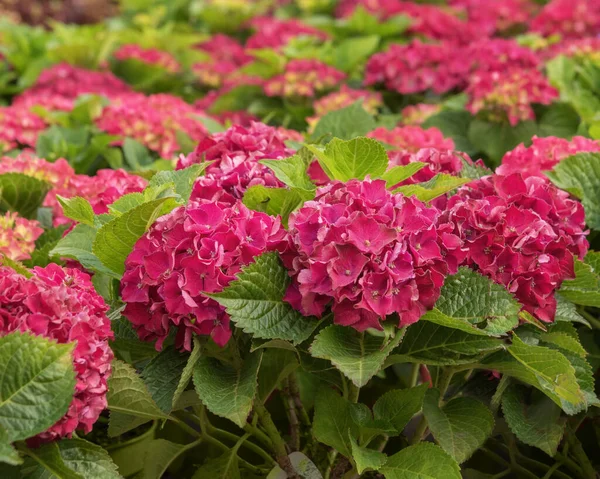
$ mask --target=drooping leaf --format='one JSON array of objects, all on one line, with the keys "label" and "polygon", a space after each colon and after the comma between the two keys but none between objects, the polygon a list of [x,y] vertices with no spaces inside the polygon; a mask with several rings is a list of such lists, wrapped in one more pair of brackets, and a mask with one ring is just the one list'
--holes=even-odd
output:
[{"label": "drooping leaf", "polygon": [[353,407],[352,403],[341,397],[335,392],[329,388],[325,388],[319,392],[315,401],[315,413],[313,423],[313,430],[315,438],[320,442],[334,448],[341,454],[347,457],[352,457],[350,437],[358,437],[359,431],[358,425],[352,419],[351,411]]},{"label": "drooping leaf", "polygon": [[318,322],[315,318],[303,316],[282,299],[290,282],[287,271],[281,263],[277,253],[271,252],[259,256],[254,263],[244,268],[238,275],[238,279],[232,282],[220,293],[209,295],[225,307],[233,323],[247,333],[252,334],[255,338],[270,339],[281,339],[290,341],[294,344],[298,344],[307,339],[317,326]]},{"label": "drooping leaf", "polygon": [[270,168],[278,179],[291,188],[297,188],[303,190],[311,191],[315,189],[315,186],[307,175],[307,162],[300,155],[295,155],[288,158],[277,160],[262,160],[261,163]]},{"label": "drooping leaf", "polygon": [[166,416],[156,404],[143,381],[131,366],[119,360],[114,360],[112,364],[113,371],[108,383],[109,389],[107,395],[108,407],[110,411],[110,418],[108,432],[109,436],[114,437],[126,432],[153,419],[166,418]]},{"label": "drooping leaf", "polygon": [[293,371],[299,367],[299,362],[297,356],[294,352],[288,350],[276,348],[269,348],[264,351],[262,360],[258,376],[258,392],[257,399],[263,403],[268,399],[272,392],[276,389],[283,379],[287,378]]},{"label": "drooping leaf", "polygon": [[361,474],[368,469],[376,471],[380,469],[387,461],[387,456],[383,452],[365,447],[359,446],[356,440],[349,434],[350,445],[351,443],[352,458],[355,462],[358,473]]},{"label": "drooping leaf", "polygon": [[36,178],[19,173],[6,173],[0,175],[0,212],[13,211],[18,212],[20,216],[27,218],[35,218],[37,209],[41,206],[50,188],[49,184]]},{"label": "drooping leaf", "polygon": [[198,395],[209,411],[216,415],[229,419],[242,428],[251,410],[253,401],[257,392],[257,378],[262,356],[262,351],[250,354],[239,368],[226,364],[214,358],[206,357],[201,357],[194,368],[193,381]]},{"label": "drooping leaf", "polygon": [[407,197],[414,196],[418,199],[424,202],[428,202],[453,190],[466,183],[470,182],[472,179],[454,176],[442,173],[439,173],[427,182],[402,186],[393,191],[393,193],[401,193]]},{"label": "drooping leaf", "polygon": [[317,124],[311,137],[314,141],[322,138],[326,135],[344,140],[348,140],[360,136],[365,135],[376,128],[376,123],[372,115],[366,112],[362,106],[362,102],[359,101],[347,107],[327,113],[320,120]]},{"label": "drooping leaf", "polygon": [[425,163],[419,162],[414,162],[407,165],[395,166],[387,171],[381,175],[381,179],[386,180],[386,188],[391,188],[401,182],[411,177],[416,173],[426,166]]},{"label": "drooping leaf", "polygon": [[429,389],[425,395],[423,406],[423,413],[430,429],[437,443],[460,464],[465,461],[489,438],[494,426],[494,418],[490,410],[482,403],[473,398],[465,397],[454,398],[447,403],[440,407],[440,392],[436,389]]},{"label": "drooping leaf", "polygon": [[180,444],[164,439],[159,438],[152,441],[147,447],[147,451],[145,457],[143,475],[144,479],[162,479],[170,464],[178,458],[182,454],[194,446]]},{"label": "drooping leaf", "polygon": [[575,323],[580,323],[586,325],[587,327],[591,327],[588,321],[582,316],[578,313],[575,305],[570,301],[565,298],[560,294],[556,293],[555,296],[557,303],[555,318],[556,323],[562,322]]},{"label": "drooping leaf", "polygon": [[519,386],[511,386],[504,393],[502,397],[502,410],[507,424],[520,441],[531,446],[537,447],[551,456],[555,454],[562,438],[565,428],[566,418],[561,418],[561,409],[549,398],[540,394],[529,405],[526,401],[526,389]]},{"label": "drooping leaf", "polygon": [[153,399],[158,407],[166,414],[171,412],[174,401],[174,396],[180,380],[183,371],[188,361],[189,355],[183,354],[171,347],[165,349],[152,359],[144,369],[141,375]]},{"label": "drooping leaf", "polygon": [[76,382],[72,353],[75,343],[59,344],[46,338],[25,333],[13,332],[0,338],[0,404],[0,425],[6,432],[8,442],[26,439],[44,431],[53,425],[66,413],[74,395]]},{"label": "drooping leaf", "polygon": [[400,342],[403,334],[399,331],[394,338],[389,341],[385,338],[374,336],[367,333],[358,332],[352,328],[336,325],[332,325],[322,330],[316,337],[310,348],[311,354],[315,357],[330,360],[334,366],[342,372],[358,387],[363,387],[380,370],[388,355]]},{"label": "drooping leaf", "polygon": [[174,408],[178,402],[192,378],[194,368],[201,355],[202,348],[198,339],[194,338],[193,342],[194,344],[191,354],[188,356],[187,361],[179,377],[179,381],[173,394],[171,407]]},{"label": "drooping leaf", "polygon": [[94,227],[94,212],[91,205],[86,199],[79,197],[64,198],[57,194],[57,199],[63,208],[63,214],[68,218],[72,219],[77,222],[85,224]]},{"label": "drooping leaf", "polygon": [[460,469],[456,461],[439,447],[430,443],[424,442],[419,444],[408,447],[389,457],[386,463],[380,470],[386,479],[461,479]]},{"label": "drooping leaf", "polygon": [[9,435],[5,428],[0,424],[0,465],[3,463],[8,464],[12,466],[16,466],[23,463],[23,459],[16,450],[10,443]]},{"label": "drooping leaf", "polygon": [[373,407],[374,418],[380,420],[386,420],[393,425],[397,432],[397,434],[401,434],[411,418],[421,410],[425,393],[428,387],[427,383],[407,389],[389,391],[382,395],[376,402]]}]

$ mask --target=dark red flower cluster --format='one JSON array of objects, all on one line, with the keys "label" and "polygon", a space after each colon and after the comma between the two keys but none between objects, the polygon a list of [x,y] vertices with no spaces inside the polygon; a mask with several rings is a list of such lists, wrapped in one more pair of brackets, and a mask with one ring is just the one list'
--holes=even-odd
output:
[{"label": "dark red flower cluster", "polygon": [[242,267],[253,262],[255,257],[265,252],[275,250],[284,251],[288,245],[287,234],[280,224],[280,219],[247,209],[241,202],[229,202],[218,197],[205,200],[192,201],[185,207],[181,207],[158,219],[150,229],[137,243],[125,262],[126,270],[121,281],[123,301],[127,302],[124,313],[138,333],[141,340],[156,341],[156,348],[160,350],[172,327],[177,328],[176,347],[191,350],[192,334],[210,335],[217,344],[224,345],[230,339],[229,317],[219,304],[204,294],[221,292],[235,277]]},{"label": "dark red flower cluster", "polygon": [[549,36],[557,34],[564,38],[581,38],[586,36],[593,37],[600,34],[600,8],[597,0],[552,0],[545,5],[537,16],[530,22],[530,30],[539,33],[544,36]]},{"label": "dark red flower cluster", "polygon": [[152,48],[143,48],[136,44],[127,44],[121,46],[113,55],[118,60],[123,61],[133,59],[149,65],[157,66],[171,73],[176,73],[182,68],[174,56],[168,52]]},{"label": "dark red flower cluster", "polygon": [[113,356],[108,341],[113,338],[110,321],[106,315],[108,308],[101,296],[96,293],[88,275],[75,269],[63,269],[54,263],[44,268],[34,268],[32,277],[28,279],[7,267],[0,267],[0,336],[16,331],[27,332],[55,340],[59,343],[77,343],[73,352],[73,365],[76,376],[76,384],[73,401],[64,417],[46,431],[33,438],[33,442],[44,442],[71,435],[77,428],[89,433],[100,414],[106,407],[107,380],[110,375]]},{"label": "dark red flower cluster", "polygon": [[462,239],[467,247],[468,255],[465,263],[505,287],[520,301],[524,309],[542,321],[549,322],[554,320],[556,305],[554,293],[565,279],[574,277],[574,257],[583,258],[589,246],[585,238],[585,217],[582,204],[569,198],[569,194],[556,188],[547,179],[533,176],[523,178],[519,173],[506,176],[492,175],[473,182],[460,189],[458,193],[450,198],[444,216],[445,220],[455,225],[454,233]]},{"label": "dark red flower cluster", "polygon": [[527,147],[523,144],[518,145],[515,149],[506,153],[502,159],[502,163],[496,171],[498,174],[507,175],[514,173],[520,173],[524,176],[544,176],[542,172],[552,170],[559,162],[568,157],[583,152],[600,152],[600,142],[579,136],[574,137],[570,140],[554,137],[544,137],[540,138],[534,135],[531,146]]},{"label": "dark red flower cluster", "polygon": [[324,32],[308,25],[307,25],[296,19],[282,20],[275,18],[262,16],[254,18],[250,21],[250,25],[255,32],[246,42],[245,46],[249,49],[259,49],[268,48],[276,50],[286,45],[292,39],[299,36],[312,36],[324,41],[329,36]]},{"label": "dark red flower cluster", "polygon": [[234,198],[241,199],[246,189],[252,185],[259,184],[266,186],[283,186],[270,169],[258,162],[264,159],[279,159],[288,157],[294,154],[294,150],[286,146],[285,142],[290,139],[301,140],[299,134],[293,131],[282,128],[274,128],[258,122],[252,122],[248,128],[236,125],[223,132],[208,137],[199,143],[195,150],[186,157],[180,157],[177,169],[181,169],[204,161],[212,161],[211,165],[205,170],[205,175],[196,181],[191,199],[211,197],[215,189],[221,189]]},{"label": "dark red flower cluster", "polygon": [[347,77],[344,73],[325,63],[315,59],[293,59],[286,64],[284,73],[275,76],[267,80],[264,85],[264,91],[267,96],[273,96],[292,97],[296,96],[303,97],[313,97],[318,93],[334,88]]},{"label": "dark red flower cluster", "polygon": [[326,306],[331,302],[335,323],[361,330],[368,328],[381,328],[380,320],[394,313],[399,315],[399,324],[403,326],[416,322],[424,312],[432,307],[437,299],[446,275],[454,273],[465,256],[460,238],[452,233],[453,225],[439,222],[440,212],[435,208],[429,208],[417,199],[390,194],[382,180],[366,181],[352,180],[348,183],[334,182],[317,190],[316,197],[290,216],[289,231],[295,247],[295,252],[283,254],[284,262],[293,274],[293,282],[286,294],[286,300],[305,315],[321,316]]}]

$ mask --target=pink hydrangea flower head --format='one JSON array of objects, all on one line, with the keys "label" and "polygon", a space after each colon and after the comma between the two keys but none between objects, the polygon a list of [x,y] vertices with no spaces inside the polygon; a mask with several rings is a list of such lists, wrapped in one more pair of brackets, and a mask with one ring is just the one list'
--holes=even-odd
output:
[{"label": "pink hydrangea flower head", "polygon": [[14,261],[23,261],[31,258],[31,254],[35,249],[35,242],[44,230],[39,226],[39,222],[35,220],[30,220],[20,217],[17,212],[7,212],[4,216],[0,216],[0,254],[5,256]]},{"label": "pink hydrangea flower head", "polygon": [[553,43],[541,52],[541,56],[547,60],[554,58],[559,55],[562,55],[579,60],[588,60],[596,64],[600,64],[600,37],[588,37],[580,39],[576,38],[563,40],[557,43]]},{"label": "pink hydrangea flower head", "polygon": [[530,30],[539,33],[544,36],[549,36],[557,34],[564,38],[574,38],[593,37],[600,34],[600,9],[596,0],[550,0],[532,20],[530,24]]},{"label": "pink hydrangea flower head", "polygon": [[535,69],[539,67],[541,63],[537,53],[527,47],[520,45],[513,39],[501,39],[497,38],[491,39],[485,38],[471,43],[463,49],[463,56],[468,59],[471,66],[471,71],[478,73],[491,72],[502,72],[508,69]]},{"label": "pink hydrangea flower head", "polygon": [[343,81],[346,77],[344,73],[316,59],[293,59],[288,62],[283,73],[267,80],[264,85],[264,91],[267,96],[275,96],[292,97],[296,96],[305,97],[313,97],[318,93],[334,88]]},{"label": "pink hydrangea flower head", "polygon": [[552,170],[559,162],[568,157],[583,152],[600,152],[600,142],[579,136],[575,136],[570,140],[554,137],[546,137],[540,138],[534,135],[531,146],[527,147],[521,144],[511,151],[507,152],[502,159],[502,163],[495,172],[504,176],[514,173],[520,173],[524,176],[544,176],[542,172]]},{"label": "pink hydrangea flower head", "polygon": [[205,41],[198,45],[198,49],[202,50],[210,55],[212,59],[230,62],[238,66],[241,66],[251,61],[252,58],[239,43],[229,36],[222,34],[216,34],[206,41]]},{"label": "pink hydrangea flower head", "polygon": [[331,303],[335,323],[351,326],[358,330],[381,327],[380,321],[395,312],[400,316],[400,325],[408,325],[418,320],[423,313],[434,305],[446,275],[455,272],[465,255],[460,239],[451,232],[452,226],[438,222],[440,212],[435,208],[429,208],[414,198],[407,198],[400,194],[393,195],[386,190],[384,181],[352,180],[347,183],[333,182],[317,190],[316,198],[290,215],[289,228],[295,251],[283,254],[283,258],[293,277],[293,282],[286,294],[286,300],[305,315],[321,316],[327,305]]},{"label": "pink hydrangea flower head", "polygon": [[410,105],[402,109],[401,114],[401,123],[405,126],[420,126],[429,118],[440,112],[442,108],[440,104],[432,104],[421,103],[414,105]]},{"label": "pink hydrangea flower head", "polygon": [[32,277],[28,279],[7,267],[0,267],[0,308],[2,312],[0,322],[0,336],[16,331],[42,336],[60,343],[76,343],[73,353],[73,365],[76,377],[76,383],[73,399],[64,417],[46,431],[31,439],[33,443],[45,442],[64,437],[70,437],[74,431],[80,429],[89,434],[100,414],[106,407],[107,380],[110,375],[113,356],[108,341],[113,338],[110,321],[106,315],[108,308],[101,296],[97,294],[88,275],[74,269],[62,268],[54,263],[43,268],[39,267],[34,268]]},{"label": "pink hydrangea flower head", "polygon": [[240,201],[221,201],[217,199],[190,201],[186,207],[180,207],[160,218],[137,243],[125,263],[125,271],[121,283],[122,298],[126,306],[123,314],[132,324],[143,341],[156,341],[156,348],[160,350],[172,327],[177,329],[176,346],[190,351],[193,335],[210,335],[217,344],[223,346],[230,338],[229,318],[224,308],[204,294],[220,292],[233,280],[242,267],[253,262],[255,257],[267,251],[284,250],[288,247],[287,234],[281,225],[279,219],[247,209]]},{"label": "pink hydrangea flower head", "polygon": [[445,138],[442,132],[438,129],[434,127],[426,129],[419,126],[400,126],[389,130],[383,127],[379,127],[367,134],[367,136],[392,146],[395,148],[392,152],[399,151],[406,153],[413,153],[423,148],[436,148],[442,150],[453,150],[455,146],[452,138]]},{"label": "pink hydrangea flower head", "polygon": [[123,61],[131,59],[150,65],[159,67],[171,73],[176,73],[181,70],[181,66],[174,56],[168,52],[152,48],[143,48],[136,44],[127,44],[121,46],[118,50],[114,52],[114,57],[118,60]]},{"label": "pink hydrangea flower head", "polygon": [[197,62],[192,66],[192,70],[195,76],[202,85],[212,88],[221,88],[226,82],[240,67],[233,62],[224,60],[214,61]]},{"label": "pink hydrangea flower head", "polygon": [[298,133],[290,130],[272,127],[256,122],[252,122],[248,128],[237,125],[233,126],[224,132],[218,133],[206,138],[198,144],[195,150],[186,157],[181,156],[176,169],[180,169],[207,160],[212,162],[205,171],[205,175],[196,181],[192,194],[192,198],[207,198],[207,194],[212,195],[213,188],[219,188],[236,198],[240,199],[247,188],[256,184],[273,187],[283,185],[274,175],[270,169],[258,162],[264,159],[280,159],[288,157],[294,154],[294,150],[286,146],[285,141],[290,140],[302,140]]},{"label": "pink hydrangea flower head", "polygon": [[462,171],[463,167],[463,160],[472,163],[472,161],[466,154],[447,149],[428,148],[424,148],[414,152],[397,152],[390,155],[390,167],[407,165],[411,163],[418,162],[425,163],[425,166],[414,175],[397,186],[418,183],[427,181],[433,178],[436,174],[441,173],[456,175]]},{"label": "pink hydrangea flower head", "polygon": [[506,176],[498,175],[488,176],[462,187],[457,194],[450,198],[444,214],[445,220],[455,224],[454,233],[462,238],[467,246],[468,255],[465,264],[505,286],[521,303],[524,309],[543,322],[553,322],[556,309],[554,293],[565,279],[574,277],[574,258],[584,258],[589,246],[586,238],[584,209],[580,203],[570,198],[568,193],[558,189],[545,178],[534,176],[523,178],[519,173]]},{"label": "pink hydrangea flower head", "polygon": [[253,18],[250,22],[250,25],[255,32],[246,42],[246,49],[277,49],[284,46],[292,39],[299,36],[311,36],[321,40],[327,39],[328,35],[324,32],[308,25],[307,25],[296,19],[282,20],[273,17],[262,16]]},{"label": "pink hydrangea flower head", "polygon": [[130,137],[138,141],[165,158],[171,158],[181,149],[175,133],[180,130],[187,134],[193,141],[199,141],[209,133],[200,120],[195,117],[199,112],[196,108],[177,97],[169,94],[157,94],[146,97],[138,94],[134,94],[129,98],[123,98],[106,107],[96,121],[96,125],[102,130],[110,134],[125,137]]},{"label": "pink hydrangea flower head", "polygon": [[548,80],[539,70],[531,69],[510,69],[503,72],[494,72],[476,73],[472,76],[471,83],[466,91],[470,99],[466,108],[474,114],[484,110],[489,118],[495,121],[502,121],[505,117],[514,126],[521,121],[535,119],[535,114],[531,104],[536,103],[548,105],[559,96],[557,90],[551,86]]},{"label": "pink hydrangea flower head", "polygon": [[449,4],[453,7],[463,9],[466,14],[469,24],[477,28],[486,35],[490,36],[497,32],[506,31],[516,26],[526,24],[529,20],[536,9],[535,3],[530,0],[505,0],[498,2],[483,0],[450,0]]},{"label": "pink hydrangea flower head", "polygon": [[43,119],[31,112],[26,107],[15,105],[7,107],[0,107],[0,152],[5,152],[20,147],[35,147],[39,134],[48,127]]}]

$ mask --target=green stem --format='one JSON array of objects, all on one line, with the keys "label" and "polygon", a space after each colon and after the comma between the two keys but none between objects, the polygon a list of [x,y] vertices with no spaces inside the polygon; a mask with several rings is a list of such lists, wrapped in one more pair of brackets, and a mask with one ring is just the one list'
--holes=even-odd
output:
[{"label": "green stem", "polygon": [[243,429],[243,430],[251,434],[256,437],[259,441],[263,443],[263,445],[269,448],[269,449],[273,449],[273,444],[270,438],[256,426],[249,423],[245,423]]},{"label": "green stem", "polygon": [[325,473],[324,479],[330,479],[330,478],[336,458],[337,458],[338,452],[334,450],[331,450],[328,456],[329,463],[327,469]]},{"label": "green stem", "polygon": [[307,427],[311,427],[311,421],[309,416],[301,400],[299,387],[297,377],[295,371],[288,377],[290,389],[290,392],[294,400],[295,405],[298,411],[301,422]]},{"label": "green stem", "polygon": [[484,447],[483,446],[480,450],[489,457],[498,463],[506,467],[509,467],[511,471],[518,472],[530,478],[535,479],[539,479],[537,476],[527,469],[521,466],[515,462],[509,462],[494,452]]},{"label": "green stem", "polygon": [[[243,459],[238,456],[238,459],[241,466],[247,469],[256,474],[264,475],[265,469],[255,466]],[[207,435],[203,437],[205,441],[214,445],[225,451],[229,451],[230,447],[213,437]]]},{"label": "green stem", "polygon": [[357,403],[358,401],[359,396],[360,392],[360,388],[356,386],[353,382],[350,381],[348,391],[348,400],[353,403]]},{"label": "green stem", "polygon": [[562,462],[557,462],[551,467],[543,477],[542,479],[549,479],[553,476],[552,475],[556,473],[558,468],[559,468],[562,466]]},{"label": "green stem", "polygon": [[442,371],[437,380],[437,387],[440,392],[440,402],[443,403],[444,397],[450,385],[453,376],[456,371],[451,367],[445,367]]},{"label": "green stem", "polygon": [[500,479],[508,475],[512,472],[512,469],[509,468],[502,472],[494,475],[489,479]]},{"label": "green stem", "polygon": [[190,426],[182,420],[176,417],[172,416],[169,418],[182,429],[192,436],[201,437],[203,436],[203,434]]},{"label": "green stem", "polygon": [[581,315],[585,317],[592,326],[597,329],[600,329],[600,320],[595,317],[588,312],[584,309],[579,307],[578,311]]},{"label": "green stem", "polygon": [[412,365],[409,387],[414,387],[417,385],[419,377],[419,373],[420,365],[419,363],[416,363]]},{"label": "green stem", "polygon": [[[264,459],[270,464],[274,464],[276,462],[271,455],[263,449],[257,445],[247,440],[246,440],[240,445],[260,456]],[[220,436],[236,442],[240,440],[240,437],[234,434],[224,430],[211,426],[210,426],[209,430],[213,435]],[[251,435],[253,433],[247,433],[245,436]]]},{"label": "green stem", "polygon": [[575,431],[569,431],[567,439],[570,445],[571,452],[576,460],[581,469],[582,473],[582,477],[586,479],[592,479],[596,477],[594,468],[591,463],[585,452],[581,443],[575,434]]},{"label": "green stem", "polygon": [[420,422],[418,424],[413,436],[409,442],[410,446],[416,444],[420,442],[424,436],[427,429],[428,424],[426,419],[424,415],[421,418]]},{"label": "green stem", "polygon": [[268,410],[262,405],[255,405],[254,409],[267,434],[273,443],[273,447],[278,463],[287,474],[289,478],[297,479],[299,478],[294,469],[288,456],[285,443],[272,419]]},{"label": "green stem", "polygon": [[300,448],[300,425],[294,400],[291,395],[289,384],[289,380],[286,378],[283,382],[283,387],[281,390],[281,396],[283,400],[290,428],[290,442],[289,444],[292,451],[298,451]]}]

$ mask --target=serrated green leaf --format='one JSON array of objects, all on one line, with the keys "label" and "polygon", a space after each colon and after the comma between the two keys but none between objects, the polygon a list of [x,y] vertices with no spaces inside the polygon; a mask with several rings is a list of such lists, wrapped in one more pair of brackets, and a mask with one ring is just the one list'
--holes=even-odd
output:
[{"label": "serrated green leaf", "polygon": [[37,210],[42,204],[46,195],[50,189],[50,185],[46,182],[24,174],[18,173],[6,173],[0,175],[0,212],[13,211],[18,212],[20,216],[27,218],[35,218]]},{"label": "serrated green leaf", "polygon": [[288,350],[271,348],[264,351],[262,360],[258,376],[258,391],[257,398],[262,404],[266,401],[274,390],[278,387],[282,380],[286,378],[295,370],[299,367],[299,363],[297,355],[293,352]]},{"label": "serrated green leaf", "polygon": [[305,145],[309,150],[314,153],[323,169],[330,179],[335,180],[348,181],[352,179],[363,180],[366,176],[379,177],[385,173],[389,162],[387,154],[383,145],[374,139],[363,137],[359,137],[346,141],[336,138],[330,141],[323,150],[313,145]]},{"label": "serrated green leaf", "polygon": [[444,452],[442,448],[430,443],[425,442],[408,447],[389,457],[386,463],[380,470],[386,479],[461,479],[460,468],[453,458]]},{"label": "serrated green leaf", "polygon": [[569,191],[576,191],[582,202],[585,209],[587,225],[594,229],[600,229],[600,153],[580,153],[564,159],[557,164],[551,172],[547,172],[547,176],[560,188]]},{"label": "serrated green leaf", "polygon": [[507,424],[520,441],[528,445],[537,447],[551,456],[555,454],[564,432],[566,418],[561,418],[561,410],[549,397],[541,395],[535,398],[531,404],[526,404],[526,388],[519,386],[511,386],[504,393],[502,399],[502,410]]},{"label": "serrated green leaf", "polygon": [[257,352],[249,355],[239,369],[221,362],[215,358],[201,357],[194,368],[193,381],[198,395],[208,410],[214,414],[232,420],[238,427],[243,427],[252,408],[252,404],[257,391],[257,378],[263,352]]},{"label": "serrated green leaf", "polygon": [[362,101],[358,101],[347,107],[327,113],[318,122],[311,136],[312,140],[318,140],[326,136],[335,137],[344,140],[348,140],[360,136],[365,135],[376,128],[376,123],[372,115],[366,112],[362,106]]},{"label": "serrated green leaf", "polygon": [[179,377],[179,381],[173,394],[171,407],[174,408],[177,403],[184,392],[189,383],[192,378],[194,368],[202,353],[202,348],[198,339],[194,337],[194,346],[191,353],[188,357],[187,361]]},{"label": "serrated green leaf", "polygon": [[151,420],[167,417],[156,404],[143,381],[131,366],[119,360],[114,360],[112,364],[113,372],[108,381],[109,389],[107,395],[108,407],[110,411],[110,418],[108,432],[109,436],[114,437],[124,433]]},{"label": "serrated green leaf", "polygon": [[399,348],[388,359],[385,365],[402,362],[422,363],[432,365],[448,365],[468,363],[476,360],[477,356],[497,350],[503,347],[502,341],[490,337],[475,335],[456,329],[447,328],[427,321],[419,321],[409,327]]},{"label": "serrated green leaf", "polygon": [[225,307],[235,325],[256,338],[269,339],[281,339],[290,341],[294,344],[299,344],[308,338],[317,326],[318,322],[316,318],[303,316],[282,299],[290,282],[287,271],[283,266],[276,252],[270,252],[257,257],[255,263],[244,268],[238,275],[238,279],[232,282],[220,293],[208,295]]},{"label": "serrated green leaf", "polygon": [[473,156],[478,153],[478,149],[472,144],[468,137],[470,125],[474,117],[468,112],[464,110],[444,110],[436,114],[425,120],[422,127],[427,129],[433,127],[437,128],[443,133],[445,137],[452,138],[458,151],[464,152],[469,155]]},{"label": "serrated green leaf", "polygon": [[464,397],[455,398],[440,407],[440,392],[436,389],[429,389],[425,395],[423,403],[423,413],[427,421],[429,428],[438,444],[459,463],[465,462],[486,440],[490,435],[494,426],[494,418],[490,410],[482,403],[472,398]]},{"label": "serrated green leaf", "polygon": [[387,462],[387,455],[382,452],[364,447],[359,446],[356,440],[349,434],[349,438],[351,446],[352,458],[355,462],[358,473],[361,474],[367,469],[377,471]]},{"label": "serrated green leaf", "polygon": [[570,104],[556,102],[544,109],[538,120],[539,136],[553,136],[563,138],[570,139],[577,133],[581,118],[575,110]]},{"label": "serrated green leaf", "polygon": [[26,439],[44,431],[57,422],[66,412],[73,398],[76,381],[72,353],[75,343],[59,344],[46,338],[25,333],[13,332],[0,338],[0,369],[3,373],[0,379],[0,424],[7,433],[8,442]]},{"label": "serrated green leaf", "polygon": [[596,252],[590,252],[586,258],[584,263],[576,258],[574,269],[576,277],[572,280],[568,280],[564,281],[559,291],[561,296],[565,299],[573,303],[585,306],[600,307],[600,272],[592,266],[598,257],[600,257],[600,253]]},{"label": "serrated green leaf", "polygon": [[172,347],[165,349],[152,359],[144,369],[141,376],[157,406],[166,414],[171,412],[174,401],[174,395],[179,383],[183,371],[188,361],[189,355],[183,354]]},{"label": "serrated green leaf", "polygon": [[466,160],[463,156],[462,158],[462,168],[459,174],[460,177],[473,179],[473,180],[482,178],[489,175],[494,174],[492,170],[484,166],[479,165]]},{"label": "serrated green leaf", "polygon": [[149,150],[142,144],[131,138],[128,137],[124,139],[122,149],[123,149],[124,159],[133,171],[141,170],[152,163],[153,158]]},{"label": "serrated green leaf", "polygon": [[527,145],[531,144],[531,139],[538,131],[537,125],[532,121],[523,121],[514,126],[510,125],[507,121],[503,122],[497,122],[487,121],[476,117],[470,124],[468,130],[468,139],[475,148],[487,154],[490,159],[495,165],[499,164],[501,159],[506,152],[515,148],[518,144],[523,143]]},{"label": "serrated green leaf", "polygon": [[408,197],[414,196],[421,201],[428,202],[453,190],[466,183],[470,182],[472,179],[454,176],[442,173],[439,173],[430,180],[426,182],[415,184],[402,186],[393,191],[394,194],[401,193]]},{"label": "serrated green leaf", "polygon": [[386,180],[386,188],[391,188],[403,181],[411,177],[416,173],[426,166],[425,163],[419,162],[413,162],[406,165],[395,166],[387,171],[381,175],[381,179]]},{"label": "serrated green leaf", "polygon": [[198,469],[196,471],[192,478],[193,479],[203,479],[207,478],[214,479],[241,479],[239,467],[239,462],[237,454],[238,449],[241,443],[238,443],[234,448],[224,453],[220,456],[214,459],[210,459]]},{"label": "serrated green leaf", "polygon": [[147,447],[144,463],[143,476],[144,479],[162,479],[170,464],[178,458],[182,454],[197,444],[185,445],[172,442],[165,439],[154,439]]},{"label": "serrated green leaf", "polygon": [[0,464],[5,463],[14,466],[19,465],[23,463],[23,459],[10,443],[9,435],[5,428],[0,424]]},{"label": "serrated green leaf", "polygon": [[115,273],[120,274],[124,273],[124,263],[137,241],[159,217],[169,212],[177,206],[177,202],[172,198],[160,198],[143,204],[134,208],[103,225],[98,231],[91,250],[105,266]]},{"label": "serrated green leaf", "polygon": [[83,224],[79,224],[56,244],[56,246],[48,253],[52,256],[57,256],[76,260],[85,268],[94,271],[100,272],[114,277],[118,277],[115,273],[106,267],[92,251],[93,243],[96,237],[97,231],[94,227]]},{"label": "serrated green leaf", "polygon": [[112,320],[111,326],[115,336],[114,340],[111,343],[111,347],[115,353],[118,359],[122,359],[129,363],[134,363],[152,358],[158,353],[153,344],[140,341],[137,334],[128,320],[121,316],[119,316]]},{"label": "serrated green leaf", "polygon": [[302,193],[303,190],[292,190],[285,188],[272,188],[261,185],[253,185],[245,191],[243,198],[243,203],[249,208],[255,211],[260,211],[272,216],[281,216],[283,224],[286,225],[289,215],[310,197]]},{"label": "serrated green leaf", "polygon": [[327,388],[319,392],[315,401],[315,413],[313,423],[313,430],[315,438],[320,442],[336,449],[338,452],[347,457],[351,457],[352,453],[350,440],[348,430],[352,437],[358,437],[360,432],[358,426],[352,419],[351,412],[353,404],[341,397],[331,389]]},{"label": "serrated green leaf", "polygon": [[421,385],[407,389],[389,391],[379,398],[373,407],[373,412],[375,420],[386,420],[396,428],[397,434],[401,434],[411,418],[421,410],[425,393],[429,387],[426,383]]},{"label": "serrated green leaf", "polygon": [[46,445],[40,448],[28,450],[28,456],[38,463],[40,468],[38,474],[41,473],[45,479],[48,477],[50,478],[67,479],[86,479],[86,478],[69,467],[62,458],[58,444],[55,442]]},{"label": "serrated green leaf", "polygon": [[577,338],[570,335],[568,333],[551,331],[543,334],[540,336],[540,340],[547,343],[550,343],[558,347],[569,351],[581,357],[585,358],[587,352],[579,342]]},{"label": "serrated green leaf", "polygon": [[300,155],[295,155],[288,158],[277,160],[262,160],[260,163],[270,168],[274,173],[277,178],[289,187],[294,188],[298,188],[302,190],[313,191],[315,186],[307,175],[307,163]]},{"label": "serrated green leaf", "polygon": [[204,163],[192,165],[184,169],[173,171],[161,171],[157,173],[150,179],[149,186],[152,187],[160,187],[166,184],[173,183],[175,192],[185,204],[188,202],[196,179],[203,174],[206,169],[210,164],[210,162],[204,162]]},{"label": "serrated green leaf", "polygon": [[[292,466],[296,473],[299,475],[300,479],[323,479],[323,476],[315,464],[304,454],[298,451],[294,451],[288,455]],[[266,479],[288,479],[288,474],[278,465],[276,465],[269,473]]]},{"label": "serrated green leaf", "polygon": [[94,227],[94,212],[90,204],[86,199],[77,196],[69,198],[64,198],[57,194],[57,199],[63,208],[63,214],[68,218],[72,219],[77,222],[85,224]]},{"label": "serrated green leaf", "polygon": [[440,325],[458,329],[473,334],[501,335],[517,327],[519,323],[519,313],[521,306],[506,289],[480,274],[466,267],[460,267],[457,274],[447,277],[438,300],[434,309],[426,313],[421,319],[433,322]]},{"label": "serrated green leaf", "polygon": [[389,354],[402,341],[403,331],[398,331],[395,337],[389,341],[385,338],[373,336],[366,332],[359,332],[351,328],[336,325],[332,325],[322,330],[316,337],[310,348],[311,354],[315,357],[328,360],[346,376],[358,387],[363,387],[381,368]]}]

